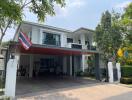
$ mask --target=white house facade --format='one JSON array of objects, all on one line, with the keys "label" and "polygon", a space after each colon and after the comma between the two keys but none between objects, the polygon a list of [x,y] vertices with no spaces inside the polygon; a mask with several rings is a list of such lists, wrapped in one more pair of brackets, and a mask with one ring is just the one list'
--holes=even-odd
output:
[{"label": "white house facade", "polygon": [[[100,80],[100,68],[99,53],[93,45],[93,43],[94,31],[86,28],[80,28],[74,31],[71,31],[60,28],[44,25],[34,23],[30,22],[22,22],[18,27],[16,31],[16,33],[14,37],[14,43],[10,45],[8,52],[9,55],[7,61],[7,69],[8,69],[6,77],[6,86],[5,93],[7,96],[11,96],[14,97],[15,95],[15,90],[16,78],[20,76],[28,77],[30,78],[39,76],[44,75],[63,75],[76,77],[76,73],[80,71],[85,71],[89,66],[87,62],[88,62],[88,58],[93,55],[94,55],[94,62],[95,60],[94,66],[96,79]],[[25,50],[19,42],[18,38],[19,36],[20,31],[24,32],[29,38],[33,44],[32,45],[29,49],[30,50]],[[12,64],[12,68],[10,68],[11,63]],[[10,56],[13,55],[14,57]]]}]

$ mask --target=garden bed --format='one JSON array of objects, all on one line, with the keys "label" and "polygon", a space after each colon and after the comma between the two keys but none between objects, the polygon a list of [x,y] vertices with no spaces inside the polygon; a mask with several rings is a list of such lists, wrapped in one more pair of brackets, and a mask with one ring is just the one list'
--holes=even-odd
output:
[{"label": "garden bed", "polygon": [[121,79],[121,83],[126,84],[132,84],[132,77],[122,77]]},{"label": "garden bed", "polygon": [[121,79],[121,83],[126,84],[132,84],[132,66],[130,65],[126,65],[123,67],[121,67],[121,72],[122,76]]}]

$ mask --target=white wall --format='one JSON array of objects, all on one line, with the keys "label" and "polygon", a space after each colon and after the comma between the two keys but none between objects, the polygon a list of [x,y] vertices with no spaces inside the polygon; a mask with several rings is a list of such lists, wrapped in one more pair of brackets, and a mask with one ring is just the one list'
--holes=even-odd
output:
[{"label": "white wall", "polygon": [[87,59],[88,61],[88,56],[91,56],[89,55],[82,55],[82,69],[83,71],[88,68]]},{"label": "white wall", "polygon": [[[79,44],[79,41],[77,40],[81,40],[81,44],[83,45],[83,49],[87,49],[87,48],[85,44],[85,40],[89,40],[90,44],[92,44],[92,39],[93,41],[92,37],[93,39],[93,34],[88,31],[86,34],[86,32],[84,33],[83,31],[79,33],[76,34],[76,33],[65,32],[50,28],[45,27],[45,28],[37,26],[25,24],[22,24],[20,28],[17,32],[19,33],[20,31],[20,29],[27,34],[30,32],[32,33],[32,43],[35,44],[42,44],[43,34],[43,32],[46,32],[54,34],[58,34],[60,35],[61,47],[68,47],[67,44],[68,46],[67,42],[67,38],[73,38],[73,42]],[[18,40],[18,34],[16,34],[15,39],[16,41],[16,37]]]},{"label": "white wall", "polygon": [[61,47],[66,47],[67,43],[67,35],[64,33],[62,33],[61,36]]},{"label": "white wall", "polygon": [[40,31],[38,30],[41,30],[37,27],[32,27],[32,43],[37,44],[39,44],[40,40],[39,42],[40,38]]}]

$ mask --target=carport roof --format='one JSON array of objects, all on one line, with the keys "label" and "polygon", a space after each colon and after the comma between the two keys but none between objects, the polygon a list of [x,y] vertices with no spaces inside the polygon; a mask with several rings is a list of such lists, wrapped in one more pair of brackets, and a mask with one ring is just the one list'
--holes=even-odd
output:
[{"label": "carport roof", "polygon": [[20,43],[15,44],[17,45],[17,48],[20,53],[31,54],[40,54],[55,55],[74,55],[89,54],[94,54],[99,53],[99,51],[93,50],[78,49],[71,48],[61,47],[54,46],[46,45],[33,44],[30,48],[29,50],[25,50],[21,45]]}]

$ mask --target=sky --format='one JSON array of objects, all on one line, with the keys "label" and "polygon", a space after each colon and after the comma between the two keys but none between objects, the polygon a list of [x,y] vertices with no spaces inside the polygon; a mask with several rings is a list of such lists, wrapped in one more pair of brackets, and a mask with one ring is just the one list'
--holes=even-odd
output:
[{"label": "sky", "polygon": [[[100,21],[101,16],[104,11],[109,10],[110,12],[114,9],[117,12],[123,12],[123,8],[125,8],[132,0],[66,0],[66,6],[63,8],[62,9],[59,5],[55,4],[55,7],[54,7],[56,15],[54,16],[47,16],[44,23],[41,24],[43,24],[53,26],[70,30],[74,31],[75,30],[81,27],[89,28],[94,30],[95,29],[97,25]],[[26,8],[24,12],[25,15],[23,19],[27,21],[34,22],[38,23],[37,16],[32,13],[30,13]],[[17,26],[14,28],[9,29],[4,37],[3,41],[7,41],[13,38]]]}]

